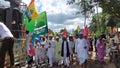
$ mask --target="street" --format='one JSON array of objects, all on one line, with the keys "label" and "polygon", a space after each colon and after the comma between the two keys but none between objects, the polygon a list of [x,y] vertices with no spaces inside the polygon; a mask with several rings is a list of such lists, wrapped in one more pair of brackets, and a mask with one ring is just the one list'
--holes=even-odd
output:
[{"label": "street", "polygon": [[[87,68],[116,68],[115,64],[113,62],[109,62],[108,59],[110,58],[106,57],[104,59],[104,63],[100,64],[102,63],[99,63],[99,61],[97,59],[95,52],[92,52],[89,57],[88,61],[87,62],[87,66],[88,64]],[[69,68],[81,68],[79,64],[75,61],[76,59],[74,57],[74,62],[71,64]],[[39,68],[49,68],[47,64],[43,64],[38,67]],[[63,65],[57,66],[58,65],[53,65],[55,66],[50,68],[65,68]],[[28,66],[26,65],[27,66],[23,66],[20,68],[26,68]],[[35,67],[34,64],[32,68],[36,68],[36,65]]]}]

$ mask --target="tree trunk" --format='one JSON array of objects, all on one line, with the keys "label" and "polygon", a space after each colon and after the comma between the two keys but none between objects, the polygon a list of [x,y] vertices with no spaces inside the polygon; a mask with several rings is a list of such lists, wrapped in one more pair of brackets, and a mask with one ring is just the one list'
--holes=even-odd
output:
[{"label": "tree trunk", "polygon": [[97,7],[96,5],[97,13],[97,22],[98,26],[97,24],[97,30],[99,30],[101,32],[100,24],[99,19],[98,8],[98,0],[97,2]]},{"label": "tree trunk", "polygon": [[86,26],[86,13],[85,11],[85,16],[84,27]]}]

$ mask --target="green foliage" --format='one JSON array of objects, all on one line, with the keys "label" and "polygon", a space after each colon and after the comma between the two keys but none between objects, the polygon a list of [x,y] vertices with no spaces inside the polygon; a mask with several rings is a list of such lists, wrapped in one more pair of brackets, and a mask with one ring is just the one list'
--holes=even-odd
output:
[{"label": "green foliage", "polygon": [[120,18],[116,17],[114,17],[106,13],[101,13],[93,15],[91,23],[89,24],[90,26],[89,25],[89,30],[94,32],[94,34],[95,32],[97,36],[98,35],[102,33],[102,32],[106,32],[108,35],[109,31],[109,28],[112,27],[120,27]]},{"label": "green foliage", "polygon": [[90,24],[89,23],[90,27],[89,25],[89,30],[92,31],[97,35],[101,34],[103,32],[108,32],[109,28],[108,30],[107,25],[110,15],[101,13],[97,14],[95,14],[92,18],[92,20]]},{"label": "green foliage", "polygon": [[62,33],[64,30],[65,29],[61,29],[59,33]]},{"label": "green foliage", "polygon": [[[98,5],[103,9],[103,13],[106,13],[112,15],[110,16],[114,16],[120,18],[120,9],[119,11],[120,7],[120,0],[78,0],[78,2],[75,1],[77,0],[68,0],[68,3],[66,4],[74,4],[74,3],[78,5],[83,8],[82,10],[83,14],[85,12],[91,12],[91,13],[95,11],[92,10],[94,6]],[[94,4],[94,5],[93,6],[93,4]]]},{"label": "green foliage", "polygon": [[107,13],[111,15],[111,16],[115,16],[120,18],[120,9],[119,11],[120,7],[120,0],[98,0],[100,7],[102,7],[104,13]]},{"label": "green foliage", "polygon": [[90,24],[89,23],[90,27],[89,25],[89,30],[93,31],[92,32],[97,34],[98,36],[101,32],[105,32],[108,33],[109,31],[109,27],[120,27],[120,0],[68,0],[68,3],[66,4],[72,5],[70,4],[75,4],[82,8],[82,10],[81,8],[79,13],[78,11],[78,14],[81,13],[85,15],[85,17],[89,16],[91,13],[95,13],[94,12],[93,8],[97,5],[102,8],[103,12],[98,14],[96,14],[92,16],[92,20]]}]

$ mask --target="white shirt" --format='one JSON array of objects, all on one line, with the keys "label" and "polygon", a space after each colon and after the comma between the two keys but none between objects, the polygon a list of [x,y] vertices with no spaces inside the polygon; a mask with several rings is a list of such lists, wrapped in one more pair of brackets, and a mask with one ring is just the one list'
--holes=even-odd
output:
[{"label": "white shirt", "polygon": [[88,60],[88,53],[87,49],[83,48],[86,46],[88,46],[85,39],[78,39],[77,42],[77,55],[79,62],[79,64],[83,64],[84,63],[87,58]]},{"label": "white shirt", "polygon": [[74,43],[74,41],[69,41],[70,53],[73,53]]},{"label": "white shirt", "polygon": [[85,46],[88,46],[85,40],[86,39],[78,39],[77,41],[77,45],[78,51],[80,49],[84,49]]},{"label": "white shirt", "polygon": [[54,50],[55,44],[54,40],[48,40],[47,42],[47,46],[50,46],[49,45],[50,42],[51,46],[50,48],[48,47],[47,56],[50,58],[52,57],[53,58],[55,54]]},{"label": "white shirt", "polygon": [[1,38],[9,37],[13,37],[12,33],[10,31],[4,23],[0,22],[0,32]]},{"label": "white shirt", "polygon": [[39,53],[40,45],[40,44],[41,43],[36,43],[38,44],[34,44],[35,48],[36,57]]},{"label": "white shirt", "polygon": [[[62,46],[63,40],[60,44],[60,49],[59,49],[61,52],[62,48],[65,49],[63,51],[63,57],[67,57],[67,47],[66,43],[68,42],[64,41],[64,43],[63,47]],[[68,43],[69,53],[70,51],[70,47]]]},{"label": "white shirt", "polygon": [[64,43],[64,57],[68,56],[67,55],[67,49],[66,40]]},{"label": "white shirt", "polygon": [[77,52],[77,44],[78,38],[76,39],[74,39],[75,47],[75,52]]}]

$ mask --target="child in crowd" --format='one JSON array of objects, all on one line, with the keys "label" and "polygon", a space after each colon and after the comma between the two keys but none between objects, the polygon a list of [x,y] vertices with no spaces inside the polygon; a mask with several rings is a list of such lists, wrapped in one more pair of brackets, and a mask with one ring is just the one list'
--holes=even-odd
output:
[{"label": "child in crowd", "polygon": [[38,42],[38,38],[35,38],[35,44],[34,42],[35,52],[35,63],[37,67],[40,61],[41,61],[40,56],[40,52],[39,54],[40,50],[40,43]]},{"label": "child in crowd", "polygon": [[111,48],[112,49],[116,49],[117,48],[117,44],[116,44],[114,39],[112,39]]},{"label": "child in crowd", "polygon": [[110,62],[112,62],[115,57],[114,56],[118,54],[118,47],[117,49],[118,45],[119,44],[115,43],[115,41],[116,40],[112,39],[111,47],[110,58]]},{"label": "child in crowd", "polygon": [[41,64],[43,60],[45,63],[45,59],[47,59],[46,50],[47,49],[43,46],[45,46],[45,42],[42,42],[41,45],[39,52],[40,50],[39,54],[40,52],[40,56],[39,56],[41,60],[40,62]]},{"label": "child in crowd", "polygon": [[109,57],[110,51],[110,44],[108,40],[106,43],[106,56]]},{"label": "child in crowd", "polygon": [[35,52],[33,47],[32,44],[32,38],[30,38],[30,42],[28,52],[28,56],[26,58],[28,64],[28,68],[31,68],[33,61],[33,56],[35,56]]}]

